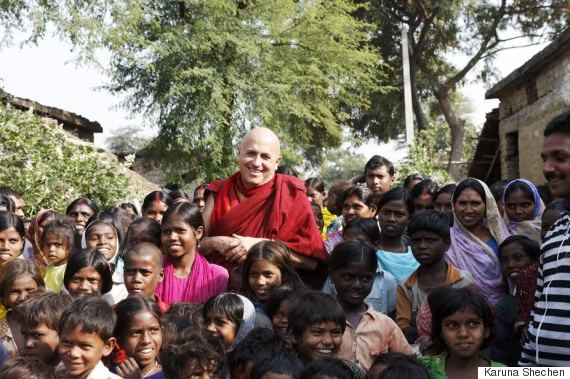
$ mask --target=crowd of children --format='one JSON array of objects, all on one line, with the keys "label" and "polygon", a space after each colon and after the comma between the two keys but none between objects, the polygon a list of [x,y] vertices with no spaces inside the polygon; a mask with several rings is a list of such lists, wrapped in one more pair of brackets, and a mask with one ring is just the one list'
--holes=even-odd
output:
[{"label": "crowd of children", "polygon": [[543,273],[539,265],[540,243],[562,227],[555,221],[570,208],[565,199],[550,200],[531,182],[521,179],[488,185],[472,178],[439,187],[420,173],[408,176],[401,187],[395,186],[394,166],[386,159],[377,155],[368,162],[362,177],[332,184],[327,194],[322,178],[306,179],[307,195],[329,256],[327,280],[318,288],[310,288],[299,276],[290,250],[280,241],[265,240],[251,246],[243,263],[231,272],[211,262],[200,253],[200,242],[206,231],[202,214],[209,194],[207,185],[197,187],[192,200],[181,189],[153,191],[141,203],[127,202],[102,210],[89,198],[73,200],[64,213],[43,209],[26,224],[22,211],[22,195],[4,186],[0,192],[0,378],[170,378],[338,378],[476,378],[478,366],[518,365],[526,351],[537,287],[541,291]]}]

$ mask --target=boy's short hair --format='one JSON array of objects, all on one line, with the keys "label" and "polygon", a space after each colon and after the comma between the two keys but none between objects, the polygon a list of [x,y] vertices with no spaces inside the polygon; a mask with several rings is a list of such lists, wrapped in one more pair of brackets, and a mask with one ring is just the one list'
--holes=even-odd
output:
[{"label": "boy's short hair", "polygon": [[352,379],[353,377],[352,372],[348,366],[339,358],[329,357],[313,361],[306,366],[301,375],[301,379],[311,379],[318,375],[322,377],[341,379]]},{"label": "boy's short hair", "polygon": [[143,255],[147,255],[152,254],[147,251],[151,251],[157,255],[160,259],[160,264],[156,268],[160,270],[162,266],[162,253],[158,246],[152,243],[148,242],[141,242],[129,247],[126,251],[123,257],[124,266],[126,267],[130,265],[130,259],[134,256]]},{"label": "boy's short hair", "polygon": [[45,363],[36,357],[17,357],[4,362],[0,367],[0,379],[57,379],[53,367]]},{"label": "boy's short hair", "polygon": [[499,256],[500,256],[504,248],[509,245],[515,243],[519,244],[519,245],[527,256],[533,261],[538,261],[540,254],[540,246],[538,242],[529,238],[525,236],[519,235],[511,235],[501,243],[499,247]]},{"label": "boy's short hair", "polygon": [[49,329],[58,330],[59,322],[63,312],[65,311],[73,301],[73,299],[70,295],[62,293],[58,294],[51,292],[44,292],[29,298],[19,306],[19,320],[23,328],[33,328],[38,326],[41,324],[45,324]]},{"label": "boy's short hair", "polygon": [[255,365],[252,371],[251,379],[261,379],[266,374],[271,372],[272,373],[280,375],[286,375],[291,377],[294,379],[300,379],[301,373],[303,369],[301,362],[288,351],[286,349],[276,355],[272,355]]},{"label": "boy's short hair", "polygon": [[369,159],[365,166],[364,173],[366,176],[367,170],[372,169],[378,168],[384,166],[386,166],[388,172],[390,176],[394,176],[395,172],[393,163],[391,161],[384,157],[379,155],[375,155]]},{"label": "boy's short hair", "polygon": [[62,314],[59,324],[58,332],[61,335],[64,330],[72,330],[79,327],[82,333],[95,333],[105,342],[109,340],[113,335],[117,317],[115,313],[109,304],[99,296],[84,296],[75,300]]},{"label": "boy's short hair", "polygon": [[228,367],[229,369],[246,366],[250,361],[255,365],[263,360],[277,355],[282,352],[288,350],[283,340],[275,334],[273,330],[266,328],[255,328],[228,354],[227,361]]},{"label": "boy's short hair", "polygon": [[371,368],[376,365],[380,365],[384,367],[384,369],[378,378],[393,379],[407,378],[410,379],[430,379],[429,375],[424,366],[423,363],[414,356],[396,352],[390,352],[386,353],[380,354],[375,358]]},{"label": "boy's short hair", "polygon": [[300,296],[296,302],[295,306],[290,312],[288,316],[289,323],[289,327],[294,337],[299,338],[306,329],[312,325],[324,322],[333,322],[339,325],[343,333],[346,326],[346,320],[344,312],[341,306],[333,296],[316,291],[308,291]]},{"label": "boy's short hair", "polygon": [[408,234],[410,237],[415,233],[421,231],[426,231],[434,233],[438,235],[443,239],[448,242],[450,241],[450,222],[448,217],[446,214],[432,210],[424,210],[413,215],[407,227]]},{"label": "boy's short hair", "polygon": [[570,133],[570,110],[555,117],[549,121],[545,128],[543,134],[545,138],[551,134],[559,132],[562,133]]},{"label": "boy's short hair", "polygon": [[204,324],[202,313],[202,305],[185,302],[181,302],[177,303],[173,303],[162,317],[162,334],[163,346],[171,344],[181,344],[185,342],[183,339],[184,331],[191,330],[203,330]]}]

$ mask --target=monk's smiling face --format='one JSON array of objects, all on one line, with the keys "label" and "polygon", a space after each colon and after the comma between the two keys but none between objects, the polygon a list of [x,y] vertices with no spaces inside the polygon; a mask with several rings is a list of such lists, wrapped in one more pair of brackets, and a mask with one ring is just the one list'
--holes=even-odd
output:
[{"label": "monk's smiling face", "polygon": [[248,133],[239,147],[237,155],[242,182],[246,188],[253,188],[258,187],[270,181],[273,177],[278,165],[281,160],[280,149],[280,144],[277,136],[271,130],[264,128],[255,128]]}]

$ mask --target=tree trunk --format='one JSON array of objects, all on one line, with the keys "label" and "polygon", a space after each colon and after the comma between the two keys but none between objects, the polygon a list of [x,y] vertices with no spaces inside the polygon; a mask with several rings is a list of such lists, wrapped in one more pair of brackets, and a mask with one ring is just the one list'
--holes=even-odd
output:
[{"label": "tree trunk", "polygon": [[412,51],[410,54],[410,80],[412,96],[412,104],[417,126],[418,132],[426,128],[425,117],[421,105],[418,94],[416,76],[417,71],[417,67],[416,58]]},{"label": "tree trunk", "polygon": [[464,140],[464,133],[465,121],[458,117],[452,108],[449,98],[450,89],[444,86],[440,86],[435,93],[445,118],[451,130],[451,150],[447,168],[450,175],[455,179],[460,179],[461,173],[461,167],[460,162],[463,156],[464,148],[463,144]]}]

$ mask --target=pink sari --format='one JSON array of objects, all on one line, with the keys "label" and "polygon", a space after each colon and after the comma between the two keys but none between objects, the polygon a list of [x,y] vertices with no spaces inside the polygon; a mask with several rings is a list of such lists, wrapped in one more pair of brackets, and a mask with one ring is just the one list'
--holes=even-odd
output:
[{"label": "pink sari", "polygon": [[220,266],[208,263],[206,259],[196,252],[194,261],[190,275],[186,278],[182,278],[175,276],[174,267],[168,256],[165,257],[163,265],[164,269],[164,279],[157,286],[155,293],[163,302],[169,305],[176,302],[187,302],[201,304],[205,303],[212,296],[225,292],[227,288],[229,275],[226,269]]}]

